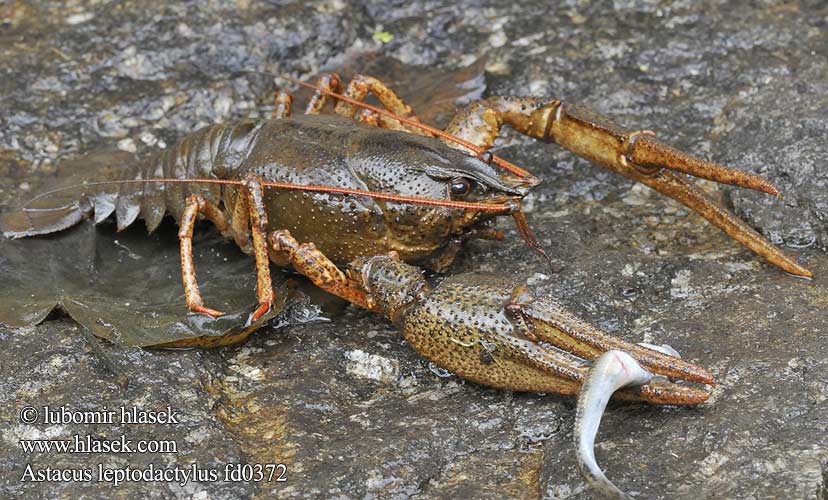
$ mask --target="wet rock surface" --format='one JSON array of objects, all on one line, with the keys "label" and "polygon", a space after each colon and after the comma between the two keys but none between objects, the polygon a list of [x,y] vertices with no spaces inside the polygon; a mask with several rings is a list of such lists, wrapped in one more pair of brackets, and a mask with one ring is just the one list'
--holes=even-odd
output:
[{"label": "wet rock surface", "polygon": [[[827,135],[828,11],[822,3],[617,1],[596,3],[442,2],[313,3],[195,2],[170,6],[162,2],[10,2],[0,5],[0,203],[9,203],[31,189],[31,178],[53,173],[57,160],[112,145],[141,154],[206,124],[267,111],[269,79],[239,73],[264,70],[306,77],[350,52],[377,50],[409,64],[455,69],[486,55],[488,94],[546,95],[586,104],[629,125],[658,130],[660,136],[685,150],[769,177],[785,192],[782,200],[702,183],[775,242],[785,246],[816,273],[813,281],[797,280],[769,266],[678,205],[554,147],[507,132],[498,145],[499,154],[545,178],[527,205],[530,221],[544,245],[567,266],[551,276],[506,223],[507,242],[471,244],[454,270],[512,270],[601,328],[632,341],[670,344],[686,357],[708,367],[719,382],[709,402],[695,409],[611,403],[600,434],[597,458],[620,487],[640,498],[826,498],[828,494],[828,256]],[[1,490],[4,498],[448,498],[591,498],[576,469],[571,434],[574,405],[572,399],[485,389],[430,369],[385,320],[351,308],[329,322],[260,331],[242,346],[209,350],[163,351],[103,345],[104,353],[131,379],[128,389],[119,388],[73,322],[57,314],[38,327],[0,329]],[[26,467],[165,466],[223,468],[226,463],[286,463],[288,482],[125,483],[115,488],[104,482],[18,482]],[[172,406],[182,414],[178,425],[25,425],[18,414],[25,405],[87,409]],[[23,453],[19,439],[70,438],[73,434],[177,441],[179,453],[74,455]]]}]

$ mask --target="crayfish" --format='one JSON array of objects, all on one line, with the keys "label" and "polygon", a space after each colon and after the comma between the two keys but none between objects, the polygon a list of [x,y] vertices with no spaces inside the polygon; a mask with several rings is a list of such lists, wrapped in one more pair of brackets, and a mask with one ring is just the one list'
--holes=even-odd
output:
[{"label": "crayfish", "polygon": [[[698,189],[684,174],[779,195],[775,187],[763,178],[695,158],[658,141],[649,130],[628,131],[586,109],[554,100],[494,96],[467,106],[443,131],[421,123],[409,106],[377,78],[356,76],[347,86],[333,74],[321,77],[315,89],[304,116],[291,116],[292,96],[278,92],[273,118],[209,126],[188,136],[150,160],[125,171],[130,178],[113,182],[88,182],[74,202],[53,207],[46,196],[2,217],[2,231],[13,239],[63,230],[92,215],[98,223],[114,213],[119,230],[143,217],[150,232],[170,213],[179,223],[181,270],[187,308],[213,317],[222,313],[205,305],[198,288],[192,253],[192,238],[196,219],[202,215],[255,259],[257,305],[248,322],[261,318],[275,303],[269,264],[293,268],[319,287],[358,306],[388,316],[420,355],[468,380],[498,388],[579,396],[575,432],[580,469],[589,483],[608,495],[625,496],[599,470],[591,448],[609,396],[652,403],[694,405],[706,401],[709,391],[685,383],[714,384],[713,377],[701,367],[683,360],[670,348],[630,344],[593,328],[547,297],[536,297],[528,288],[502,276],[472,273],[448,277],[435,285],[424,277],[423,267],[440,273],[450,265],[465,241],[476,238],[500,240],[504,235],[490,223],[499,215],[512,215],[523,240],[549,261],[530,228],[520,203],[540,179],[489,152],[503,124],[539,140],[555,143],[595,163],[648,186],[688,206],[742,244],[788,273],[806,277],[812,274]],[[370,106],[363,101],[370,92],[384,107]],[[331,103],[336,114],[319,114]]]}]

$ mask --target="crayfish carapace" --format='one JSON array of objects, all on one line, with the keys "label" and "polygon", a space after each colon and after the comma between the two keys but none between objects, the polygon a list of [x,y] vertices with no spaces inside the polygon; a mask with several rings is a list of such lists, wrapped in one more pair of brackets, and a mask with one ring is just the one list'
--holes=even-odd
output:
[{"label": "crayfish carapace", "polygon": [[[359,75],[344,88],[337,75],[321,77],[304,116],[291,117],[291,96],[279,92],[273,120],[246,120],[208,127],[187,136],[151,160],[126,171],[122,181],[85,183],[82,195],[59,205],[43,194],[19,210],[2,215],[2,232],[13,238],[59,231],[93,215],[98,223],[114,213],[119,229],[142,217],[152,231],[168,213],[180,223],[181,265],[187,308],[198,313],[220,315],[203,303],[196,281],[191,242],[196,218],[203,215],[256,260],[258,305],[250,320],[260,318],[274,302],[269,263],[292,267],[320,287],[359,306],[388,316],[421,355],[471,381],[499,388],[580,395],[575,427],[579,463],[586,479],[604,493],[624,495],[600,472],[591,448],[609,396],[661,404],[699,404],[707,399],[708,391],[685,383],[713,384],[712,376],[667,348],[630,344],[594,329],[546,297],[535,297],[529,289],[505,278],[473,273],[449,277],[432,286],[414,264],[438,271],[446,269],[465,241],[474,238],[499,239],[504,235],[490,224],[497,215],[512,215],[523,240],[545,257],[523,214],[520,202],[539,179],[489,152],[503,124],[535,138],[556,143],[596,163],[642,183],[686,205],[744,245],[788,273],[809,277],[810,273],[688,181],[684,174],[779,195],[765,179],[688,156],[655,139],[652,131],[626,131],[590,111],[555,100],[545,101],[516,97],[494,97],[471,104],[442,131],[420,123],[412,109],[378,79]],[[385,109],[363,103],[369,93],[375,94]],[[333,103],[336,115],[320,115],[327,103]]]}]

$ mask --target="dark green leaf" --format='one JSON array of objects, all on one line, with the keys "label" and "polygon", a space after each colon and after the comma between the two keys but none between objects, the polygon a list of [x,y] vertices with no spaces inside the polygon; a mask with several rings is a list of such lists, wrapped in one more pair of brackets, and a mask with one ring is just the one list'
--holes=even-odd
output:
[{"label": "dark green leaf", "polygon": [[180,342],[187,345],[199,345],[223,343],[230,339],[239,340],[282,311],[287,295],[282,274],[273,273],[278,304],[262,320],[248,328],[244,326],[250,312],[255,306],[255,273],[252,259],[212,231],[198,231],[194,243],[194,254],[201,291],[207,305],[227,313],[219,319],[188,312],[184,302],[180,273],[176,228],[173,224],[165,224],[149,236],[139,223],[117,234],[112,224],[96,227],[87,222],[72,229],[48,236],[16,240],[0,239],[0,322],[13,326],[29,326],[40,322],[57,306],[98,336],[120,344],[144,346]]}]

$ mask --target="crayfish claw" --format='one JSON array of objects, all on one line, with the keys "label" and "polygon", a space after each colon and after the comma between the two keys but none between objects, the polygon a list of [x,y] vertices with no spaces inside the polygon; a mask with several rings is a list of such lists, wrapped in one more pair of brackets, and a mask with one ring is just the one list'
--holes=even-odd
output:
[{"label": "crayfish claw", "polygon": [[578,318],[549,297],[541,297],[521,303],[520,311],[534,336],[559,348],[586,359],[594,359],[602,353],[611,350],[625,351],[654,374],[663,375],[672,379],[679,379],[711,385],[715,383],[711,374],[697,365],[683,360],[662,348],[650,345],[633,344],[609,335]]},{"label": "crayfish claw", "polygon": [[[578,318],[549,297],[536,297],[528,287],[517,285],[514,280],[503,276],[479,273],[470,273],[451,276],[432,287],[417,267],[384,256],[360,260],[351,265],[350,275],[376,302],[374,310],[385,314],[400,327],[408,343],[424,357],[466,379],[489,386],[520,391],[556,393],[570,395],[577,394],[593,360],[609,350],[624,351],[653,374],[689,382],[713,384],[713,377],[701,367],[660,350],[636,345],[606,334]],[[621,399],[637,399],[659,404],[698,404],[706,399],[707,391],[668,382],[637,391],[623,390],[616,396]]]},{"label": "crayfish claw", "polygon": [[484,138],[485,144],[491,144],[502,124],[508,124],[518,131],[534,138],[556,143],[581,157],[649,187],[685,205],[741,244],[774,265],[795,276],[812,277],[812,272],[798,263],[743,221],[686,179],[686,174],[716,182],[755,190],[779,197],[781,192],[769,181],[757,175],[733,169],[687,154],[657,139],[651,130],[627,130],[607,118],[584,107],[553,100],[543,102],[538,100],[507,96],[493,96],[457,117],[453,123],[481,123],[470,115],[489,116],[488,132],[492,139]]},{"label": "crayfish claw", "polygon": [[426,359],[468,380],[492,387],[522,391],[580,395],[576,417],[575,436],[579,466],[586,480],[600,492],[620,498],[629,498],[606,478],[595,461],[593,445],[603,412],[609,399],[636,400],[656,404],[698,404],[709,398],[708,390],[672,382],[667,378],[712,385],[712,376],[702,368],[679,358],[674,350],[660,346],[639,346],[611,336],[580,320],[548,297],[536,297],[529,288],[503,276],[477,273],[455,275],[444,279],[435,286],[428,283],[420,269],[385,256],[354,261],[349,276],[376,300],[374,310],[385,313],[402,331],[408,343]]}]

